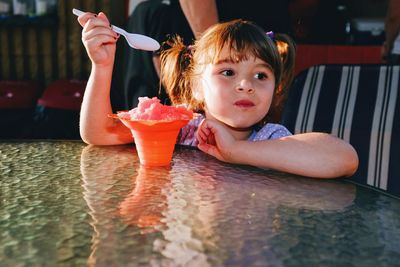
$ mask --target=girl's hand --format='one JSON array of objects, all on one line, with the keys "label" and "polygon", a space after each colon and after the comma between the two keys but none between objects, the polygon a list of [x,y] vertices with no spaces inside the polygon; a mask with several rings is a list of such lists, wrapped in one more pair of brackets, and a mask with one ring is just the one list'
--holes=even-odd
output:
[{"label": "girl's hand", "polygon": [[115,57],[116,43],[119,37],[119,35],[112,30],[109,22],[105,14],[101,11],[98,15],[88,12],[78,17],[78,21],[83,28],[82,33],[82,41],[85,47],[90,59],[94,65],[107,66],[112,66],[114,62]]},{"label": "girl's hand", "polygon": [[232,152],[234,147],[237,142],[226,127],[226,126],[214,120],[204,119],[200,124],[197,133],[197,138],[199,142],[198,148],[202,151],[208,154],[213,156],[222,161],[227,162],[234,163],[234,156]]}]

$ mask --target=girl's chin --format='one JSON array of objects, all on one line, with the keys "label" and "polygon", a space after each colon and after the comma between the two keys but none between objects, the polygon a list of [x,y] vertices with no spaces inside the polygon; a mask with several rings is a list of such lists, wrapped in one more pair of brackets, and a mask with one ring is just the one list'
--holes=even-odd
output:
[{"label": "girl's chin", "polygon": [[264,118],[262,118],[259,120],[254,120],[253,118],[251,119],[232,120],[228,120],[226,124],[229,127],[235,129],[239,131],[245,131],[253,129],[255,126],[259,125]]},{"label": "girl's chin", "polygon": [[226,124],[228,127],[236,131],[249,131],[253,129],[253,125],[243,124]]}]

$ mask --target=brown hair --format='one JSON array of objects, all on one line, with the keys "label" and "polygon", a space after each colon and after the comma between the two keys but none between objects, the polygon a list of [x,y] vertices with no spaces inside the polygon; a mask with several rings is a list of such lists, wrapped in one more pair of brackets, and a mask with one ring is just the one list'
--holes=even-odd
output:
[{"label": "brown hair", "polygon": [[270,38],[263,29],[251,22],[238,19],[233,21],[217,24],[209,28],[193,46],[186,47],[180,38],[176,36],[165,43],[170,47],[161,52],[161,74],[160,81],[164,85],[173,105],[181,104],[185,104],[195,111],[200,112],[204,111],[204,104],[193,97],[193,89],[196,89],[197,79],[203,71],[206,64],[215,63],[219,58],[219,54],[225,46],[230,47],[232,59],[244,60],[251,56],[255,56],[266,62],[271,68],[274,74],[276,83],[274,97],[267,120],[272,121],[279,119],[280,112],[287,93],[287,89],[292,80],[295,55],[295,48],[291,38],[284,34],[275,34],[273,38]]}]

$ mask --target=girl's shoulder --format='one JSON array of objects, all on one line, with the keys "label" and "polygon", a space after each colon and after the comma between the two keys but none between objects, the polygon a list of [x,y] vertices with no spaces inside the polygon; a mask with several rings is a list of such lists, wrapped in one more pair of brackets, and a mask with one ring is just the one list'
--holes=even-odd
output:
[{"label": "girl's shoulder", "polygon": [[178,144],[192,146],[197,146],[198,142],[195,134],[201,121],[205,118],[203,114],[197,114],[187,125],[182,128],[179,134],[177,142]]},{"label": "girl's shoulder", "polygon": [[284,126],[279,124],[271,123],[267,123],[267,124],[263,126],[260,130],[256,131],[254,131],[248,140],[253,141],[269,140],[273,139],[277,139],[283,137],[292,135],[292,133]]}]

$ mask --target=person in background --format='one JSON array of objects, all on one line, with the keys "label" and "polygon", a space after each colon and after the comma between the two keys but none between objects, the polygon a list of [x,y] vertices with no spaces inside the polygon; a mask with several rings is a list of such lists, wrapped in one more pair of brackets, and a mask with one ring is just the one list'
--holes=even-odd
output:
[{"label": "person in background", "polygon": [[[351,145],[331,135],[320,133],[309,133],[292,135],[284,126],[268,122],[268,113],[274,101],[279,101],[283,98],[274,96],[284,95],[291,81],[295,55],[294,45],[288,35],[268,33],[254,24],[243,20],[237,20],[230,22],[216,24],[203,33],[193,46],[186,46],[178,36],[168,43],[172,46],[161,52],[161,81],[165,87],[173,105],[183,104],[202,115],[194,119],[182,129],[178,142],[180,144],[196,146],[202,151],[222,161],[234,164],[242,164],[282,171],[305,176],[327,178],[352,175],[358,167],[358,159],[357,154]],[[110,98],[110,87],[114,62],[115,46],[118,35],[110,28],[110,24],[104,13],[94,14],[86,13],[77,19],[83,27],[82,40],[92,63],[92,69],[86,88],[81,110],[80,125],[81,138],[88,144],[101,145],[125,144],[134,142],[130,130],[118,120],[111,119],[107,116],[112,113]]]},{"label": "person in background", "polygon": [[[169,102],[164,90],[160,89],[159,78],[159,55],[155,53],[133,49],[124,42],[120,42],[118,46],[116,60],[116,68],[113,76],[111,93],[113,108],[115,110],[125,110],[137,106],[139,96],[158,96],[164,104],[168,104]],[[192,32],[182,11],[178,0],[147,0],[138,4],[129,17],[127,22],[126,29],[130,32],[142,34],[152,37],[161,43],[166,40],[168,34],[179,34],[184,39],[185,43],[190,44],[194,38]]]},{"label": "person in background", "polygon": [[330,45],[335,44],[347,44],[349,41],[349,35],[347,27],[351,16],[351,11],[349,7],[348,1],[344,0],[289,0],[289,13],[292,24],[293,33],[292,35],[297,44],[326,44]]},{"label": "person in background", "polygon": [[384,63],[395,64],[400,64],[400,0],[389,0],[387,12],[385,19],[385,41],[382,46],[382,60]]},{"label": "person in background", "polygon": [[288,4],[289,6],[289,0],[273,1],[269,1],[247,0],[245,3],[240,0],[179,0],[183,12],[196,38],[199,38],[202,33],[209,27],[219,22],[230,21],[236,19],[242,19],[252,21],[254,22],[265,30],[273,29],[277,32],[288,34],[291,35],[291,28]]},{"label": "person in background", "polygon": [[296,43],[301,43],[308,42],[312,33],[312,29],[315,22],[315,18],[319,12],[320,6],[320,0],[290,0],[288,7],[292,25],[293,31],[293,35],[295,39]]}]

